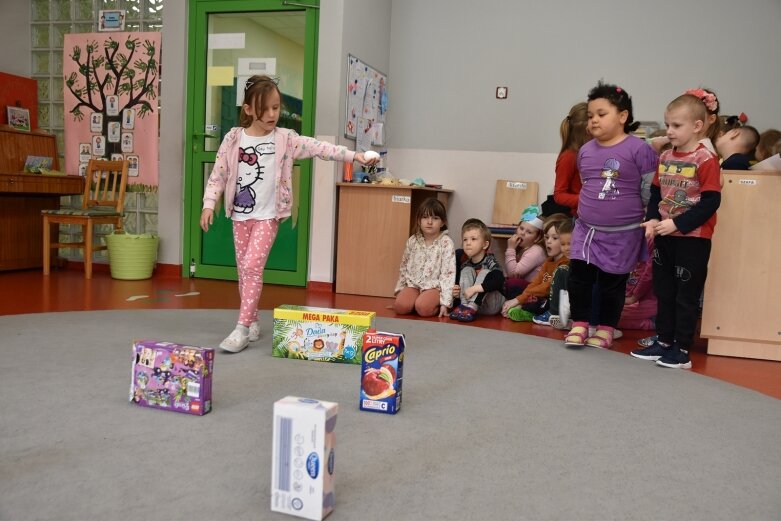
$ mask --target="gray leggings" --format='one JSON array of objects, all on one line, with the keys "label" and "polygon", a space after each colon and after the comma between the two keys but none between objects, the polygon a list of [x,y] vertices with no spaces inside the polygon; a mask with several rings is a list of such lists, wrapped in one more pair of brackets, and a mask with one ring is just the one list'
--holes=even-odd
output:
[{"label": "gray leggings", "polygon": [[[484,293],[477,293],[468,299],[462,297],[460,302],[464,305],[470,303],[477,305],[478,309],[478,314],[485,315],[494,315],[500,312],[505,301],[505,298],[500,291],[497,290]],[[465,289],[478,284],[482,284],[489,271],[483,269],[478,275],[473,267],[466,266],[461,269],[459,284],[462,296]]]}]

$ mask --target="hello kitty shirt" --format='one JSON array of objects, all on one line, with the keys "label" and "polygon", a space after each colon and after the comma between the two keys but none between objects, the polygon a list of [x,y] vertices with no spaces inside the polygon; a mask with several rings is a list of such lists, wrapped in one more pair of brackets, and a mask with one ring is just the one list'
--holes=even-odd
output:
[{"label": "hello kitty shirt", "polygon": [[[313,138],[297,134],[294,130],[277,127],[274,132],[274,174],[271,178],[275,186],[274,197],[275,201],[276,219],[283,220],[290,217],[293,204],[293,194],[292,177],[294,162],[298,159],[304,159],[315,157],[331,161],[354,162],[355,153],[345,147],[319,141]],[[241,148],[241,136],[243,129],[235,126],[225,136],[216,154],[214,166],[204,189],[203,208],[214,209],[222,195],[224,198],[224,209],[226,217],[231,218],[234,211],[234,206],[238,184],[239,149]]]},{"label": "hello kitty shirt", "polygon": [[242,130],[238,154],[238,172],[232,218],[239,221],[253,219],[261,220],[272,219],[276,217],[275,197],[275,131],[265,136],[257,137],[248,135]]}]

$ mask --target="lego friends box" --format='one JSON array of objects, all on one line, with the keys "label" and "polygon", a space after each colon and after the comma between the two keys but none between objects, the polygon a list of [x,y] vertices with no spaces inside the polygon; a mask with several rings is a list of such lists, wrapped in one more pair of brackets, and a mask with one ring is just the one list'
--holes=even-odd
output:
[{"label": "lego friends box", "polygon": [[361,364],[363,335],[369,329],[374,327],[376,312],[332,309],[289,305],[284,305],[274,309],[272,353],[275,357],[317,361],[357,364]]},{"label": "lego friends box", "polygon": [[153,340],[143,340],[133,342],[133,357],[130,392],[129,398],[131,402],[147,407],[171,410],[194,415],[203,415],[211,410],[211,395],[214,349]]}]

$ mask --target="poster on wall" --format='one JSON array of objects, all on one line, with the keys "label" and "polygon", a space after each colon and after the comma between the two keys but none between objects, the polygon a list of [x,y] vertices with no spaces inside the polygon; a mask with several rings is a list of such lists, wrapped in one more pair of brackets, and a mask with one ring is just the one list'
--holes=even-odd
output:
[{"label": "poster on wall", "polygon": [[356,139],[360,143],[371,143],[378,145],[384,145],[384,132],[383,128],[388,105],[387,80],[386,75],[370,66],[355,56],[348,54],[348,76],[346,110],[345,137]]},{"label": "poster on wall", "polygon": [[159,148],[157,99],[159,92],[159,59],[161,34],[157,32],[117,32],[109,34],[99,33],[65,34],[63,58],[64,91],[65,169],[70,175],[81,171],[80,165],[89,159],[108,159],[123,154],[133,153],[134,167],[128,182],[156,187],[158,183],[158,152]]}]

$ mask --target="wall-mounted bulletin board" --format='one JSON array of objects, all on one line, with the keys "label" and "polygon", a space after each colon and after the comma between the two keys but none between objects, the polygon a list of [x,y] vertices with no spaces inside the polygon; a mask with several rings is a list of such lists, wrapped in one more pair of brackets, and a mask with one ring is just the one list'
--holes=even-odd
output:
[{"label": "wall-mounted bulletin board", "polygon": [[348,77],[346,110],[345,137],[356,139],[356,150],[363,151],[367,150],[373,145],[384,145],[385,139],[385,117],[388,106],[387,75],[377,70],[353,55],[348,54]]}]

